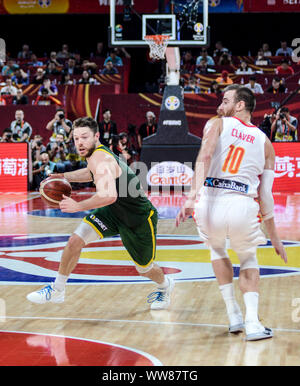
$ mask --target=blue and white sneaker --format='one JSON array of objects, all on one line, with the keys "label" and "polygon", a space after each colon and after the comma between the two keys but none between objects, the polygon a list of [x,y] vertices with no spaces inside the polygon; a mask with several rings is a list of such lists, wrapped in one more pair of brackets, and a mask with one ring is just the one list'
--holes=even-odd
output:
[{"label": "blue and white sneaker", "polygon": [[169,285],[166,289],[162,289],[158,288],[158,290],[148,295],[147,300],[148,303],[151,303],[151,310],[159,310],[166,309],[169,307],[171,299],[171,294],[173,290],[175,284],[173,279],[169,277],[168,276],[169,283]]},{"label": "blue and white sneaker", "polygon": [[44,287],[41,290],[29,293],[27,297],[28,300],[34,303],[40,304],[44,304],[48,302],[56,303],[60,303],[64,302],[64,299],[65,291],[58,291],[58,290],[54,288],[54,283],[51,283],[51,284]]},{"label": "blue and white sneaker", "polygon": [[271,338],[273,337],[273,333],[272,329],[265,327],[260,323],[255,323],[247,322],[245,323],[246,341],[252,341],[266,339]]}]

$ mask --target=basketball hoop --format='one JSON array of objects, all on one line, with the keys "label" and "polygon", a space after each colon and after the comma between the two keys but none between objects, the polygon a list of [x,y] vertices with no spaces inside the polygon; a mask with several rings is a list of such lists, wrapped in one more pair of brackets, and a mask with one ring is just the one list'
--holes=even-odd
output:
[{"label": "basketball hoop", "polygon": [[153,59],[158,60],[164,59],[166,50],[170,36],[166,35],[146,35],[145,37],[145,41],[149,44],[150,50],[149,56]]}]

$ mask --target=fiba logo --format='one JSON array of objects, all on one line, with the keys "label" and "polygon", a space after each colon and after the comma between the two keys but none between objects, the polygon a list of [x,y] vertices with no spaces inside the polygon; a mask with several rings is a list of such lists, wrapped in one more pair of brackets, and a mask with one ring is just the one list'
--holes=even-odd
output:
[{"label": "fiba logo", "polygon": [[178,109],[180,105],[180,103],[179,99],[175,96],[171,96],[167,98],[165,102],[165,106],[167,109],[172,111]]},{"label": "fiba logo", "polygon": [[123,29],[122,25],[118,24],[115,26],[115,30],[117,33],[121,33]]},{"label": "fiba logo", "polygon": [[221,0],[209,0],[209,5],[212,7],[216,7],[220,5]]},{"label": "fiba logo", "polygon": [[40,7],[45,8],[49,7],[51,4],[51,0],[38,0],[38,3]]},{"label": "fiba logo", "polygon": [[201,23],[196,23],[194,26],[194,31],[198,34],[202,33],[204,29],[203,24]]}]

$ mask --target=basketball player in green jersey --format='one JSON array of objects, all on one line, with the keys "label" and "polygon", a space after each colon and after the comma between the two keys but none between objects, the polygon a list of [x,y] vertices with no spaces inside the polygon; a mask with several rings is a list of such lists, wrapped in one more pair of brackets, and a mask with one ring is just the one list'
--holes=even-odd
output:
[{"label": "basketball player in green jersey", "polygon": [[86,182],[93,181],[96,187],[96,192],[91,198],[78,202],[69,197],[64,197],[60,204],[60,211],[70,213],[93,210],[90,214],[86,216],[71,236],[63,252],[57,276],[55,282],[38,291],[27,294],[27,299],[35,303],[42,304],[48,302],[59,303],[64,302],[65,286],[69,276],[77,264],[83,247],[90,242],[119,234],[125,247],[133,260],[139,274],[157,283],[158,287],[157,291],[149,295],[152,310],[167,309],[170,303],[170,295],[174,286],[174,281],[169,277],[165,276],[161,268],[155,263],[156,245],[157,213],[156,209],[148,199],[141,188],[139,179],[127,165],[108,148],[99,143],[99,134],[97,122],[91,118],[79,118],[74,123],[73,135],[76,148],[80,156],[86,158],[88,167],[56,176],[63,176],[70,182]]}]

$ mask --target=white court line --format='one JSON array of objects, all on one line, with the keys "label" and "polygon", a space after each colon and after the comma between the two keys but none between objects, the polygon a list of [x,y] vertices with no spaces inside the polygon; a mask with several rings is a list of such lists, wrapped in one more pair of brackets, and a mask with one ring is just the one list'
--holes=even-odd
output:
[{"label": "white court line", "polygon": [[[228,325],[218,324],[200,323],[180,322],[164,321],[142,320],[144,321],[138,320],[134,320],[112,319],[90,318],[82,318],[60,317],[49,317],[35,316],[37,317],[29,316],[5,316],[5,319],[36,320],[48,320],[71,321],[91,321],[95,322],[126,323],[146,324],[161,325],[166,325],[194,327],[205,327],[224,328],[228,328]],[[274,328],[270,327],[273,331],[287,332],[291,332],[300,333],[300,329],[296,329]]]}]

